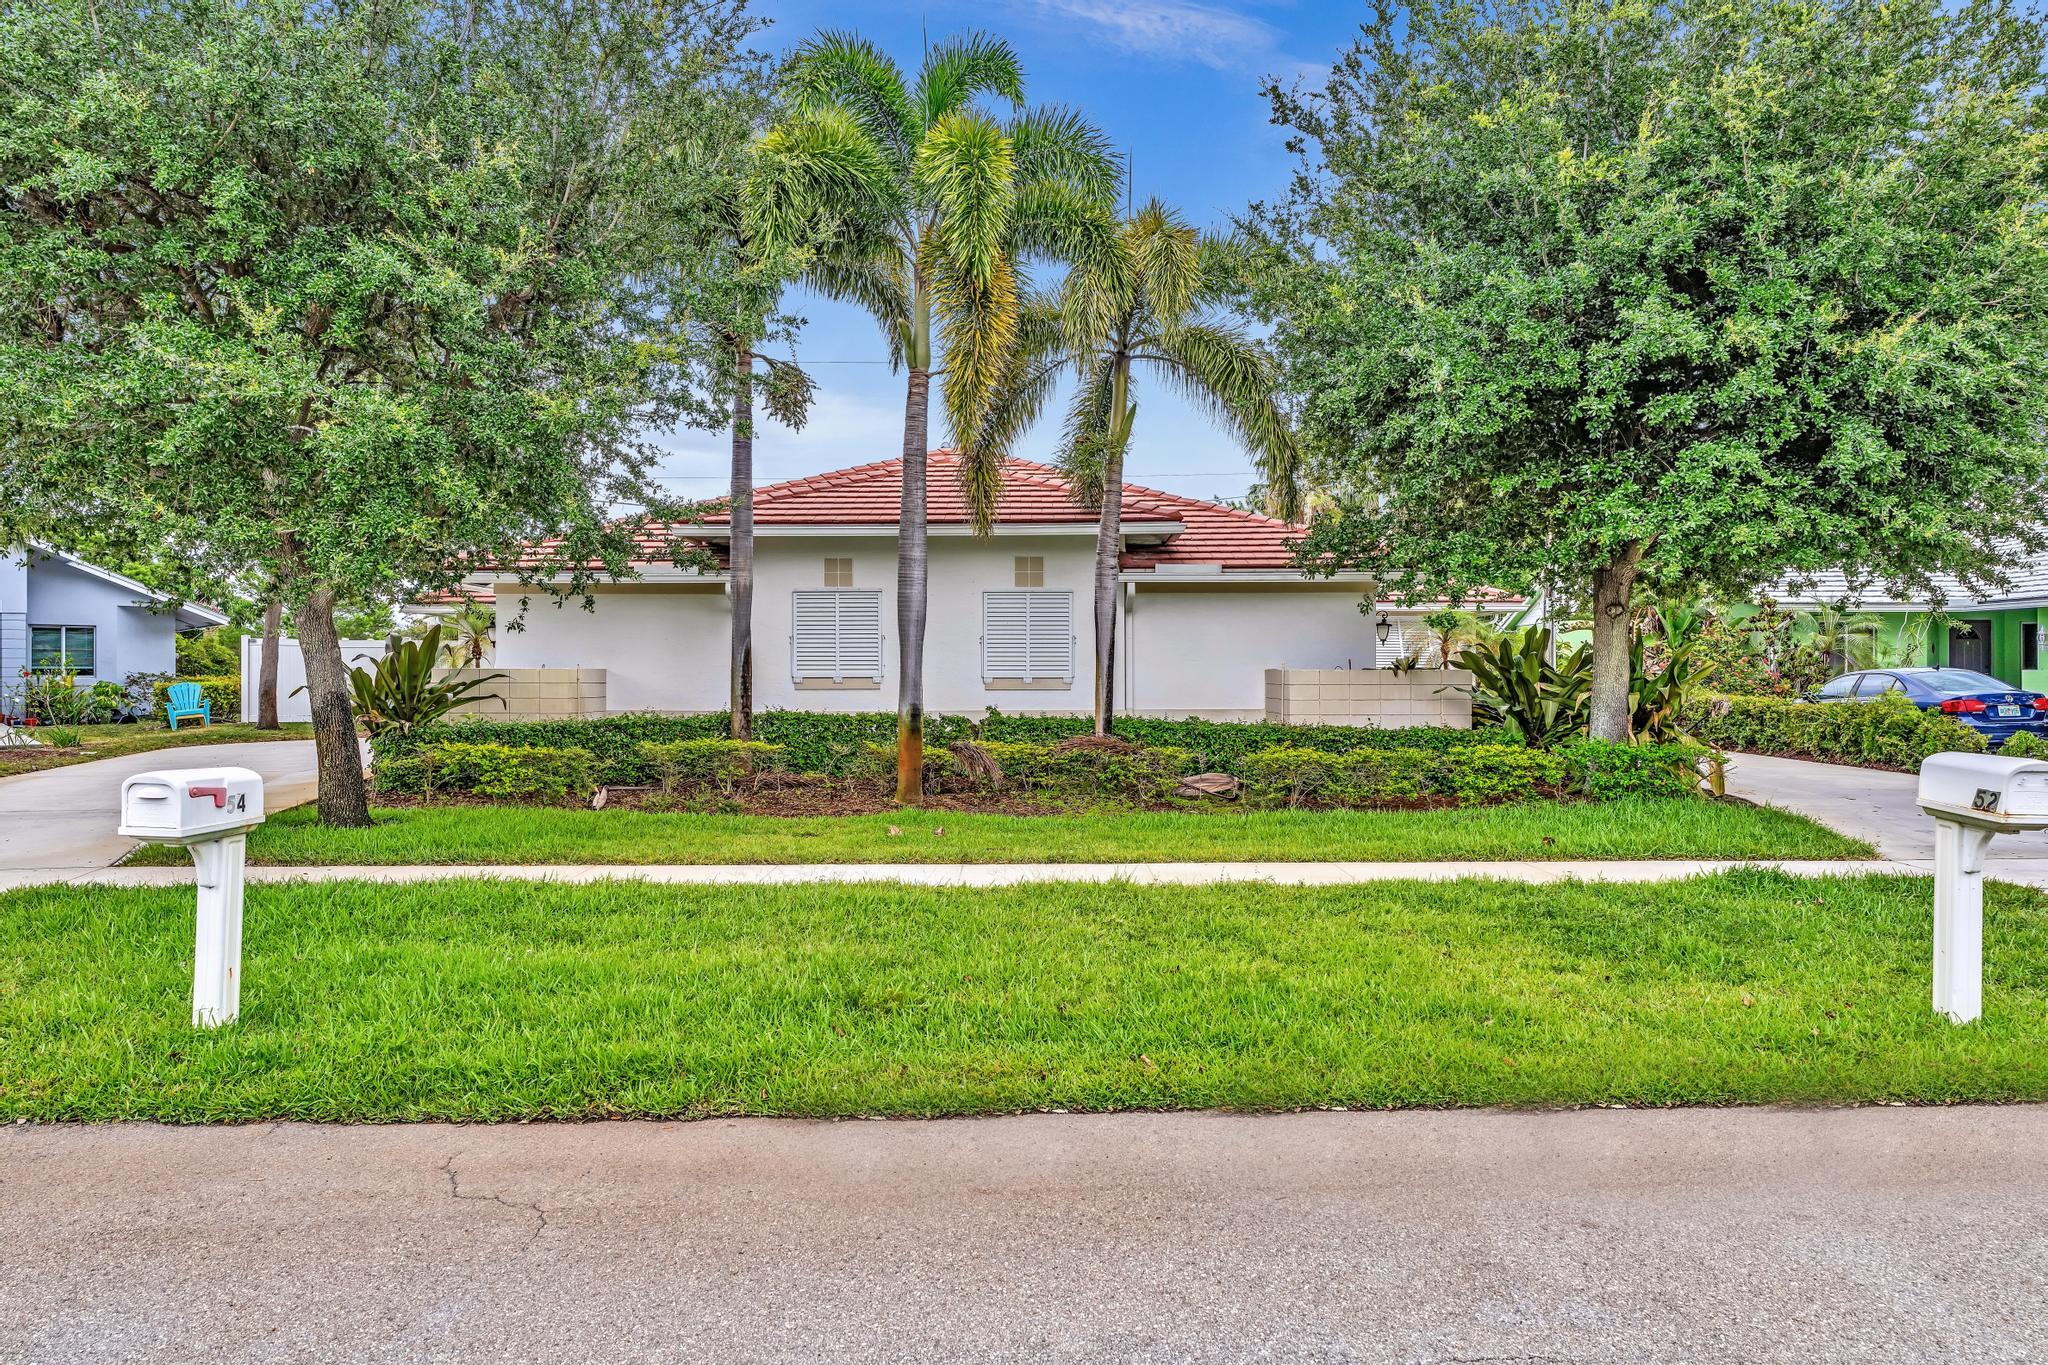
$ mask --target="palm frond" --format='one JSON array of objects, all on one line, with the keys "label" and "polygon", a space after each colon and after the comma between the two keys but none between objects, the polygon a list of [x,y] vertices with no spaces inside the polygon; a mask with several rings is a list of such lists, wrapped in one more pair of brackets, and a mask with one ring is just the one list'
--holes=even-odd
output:
[{"label": "palm frond", "polygon": [[1017,107],[1023,103],[1023,70],[1016,52],[1006,41],[978,31],[945,39],[926,54],[913,97],[928,129],[949,115],[967,108],[979,94],[992,94]]},{"label": "palm frond", "polygon": [[900,168],[908,169],[924,123],[915,110],[900,69],[877,45],[849,31],[827,29],[801,44],[782,69],[782,82],[793,106],[802,111],[837,105],[849,112],[876,143],[885,149]]},{"label": "palm frond", "polygon": [[899,252],[887,251],[847,260],[835,256],[813,260],[802,281],[827,298],[856,305],[874,317],[889,343],[892,370],[900,370],[904,360],[906,337],[910,320],[910,282],[905,262]]},{"label": "palm frond", "polygon": [[771,246],[820,254],[845,254],[863,239],[885,237],[902,211],[903,185],[884,151],[844,107],[833,106],[796,112],[757,138],[745,196],[744,226],[748,235]]},{"label": "palm frond", "polygon": [[995,121],[970,110],[951,113],[933,126],[918,149],[914,172],[920,199],[932,207],[932,241],[951,273],[981,289],[987,288],[999,264],[1007,265],[1008,226],[1015,197],[1014,159],[1010,142]]},{"label": "palm frond", "polygon": [[1143,366],[1242,443],[1255,460],[1283,517],[1298,515],[1301,472],[1298,446],[1291,425],[1274,399],[1278,371],[1269,353],[1240,328],[1219,323],[1189,322],[1161,332],[1154,350],[1135,357]]},{"label": "palm frond", "polygon": [[963,461],[999,463],[1038,419],[1057,387],[1060,375],[1067,362],[1056,300],[1038,293],[1021,300],[1014,344],[989,396],[972,439],[961,445]]},{"label": "palm frond", "polygon": [[1013,354],[1019,322],[1018,281],[1015,267],[1008,255],[998,252],[984,271],[962,270],[949,257],[934,263],[932,293],[943,356],[944,405],[954,444],[973,456],[961,465],[961,489],[977,532],[991,527],[1001,490],[1000,455],[975,442]]},{"label": "palm frond", "polygon": [[1064,185],[1112,210],[1122,188],[1122,165],[1107,137],[1078,111],[1067,107],[1046,105],[1033,108],[1014,119],[1008,130],[1015,148],[1020,178],[1027,182],[1042,181]]},{"label": "palm frond", "polygon": [[1202,284],[1201,235],[1174,211],[1155,198],[1139,208],[1126,227],[1126,239],[1147,306],[1165,330],[1177,325],[1193,304]]},{"label": "palm frond", "polygon": [[1085,365],[1081,379],[1068,405],[1057,462],[1076,499],[1086,506],[1099,506],[1104,495],[1107,449],[1103,439],[1113,423],[1112,406],[1114,363],[1108,355],[1097,355]]}]

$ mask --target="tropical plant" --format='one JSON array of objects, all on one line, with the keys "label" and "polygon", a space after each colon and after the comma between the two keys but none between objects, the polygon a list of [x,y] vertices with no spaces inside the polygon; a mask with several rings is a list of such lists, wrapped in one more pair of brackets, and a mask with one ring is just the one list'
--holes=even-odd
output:
[{"label": "tropical plant", "polygon": [[1662,604],[1657,609],[1656,635],[1640,630],[1632,643],[1629,740],[1662,743],[1674,740],[1686,732],[1685,715],[1713,668],[1694,657],[1708,615],[1703,608]]},{"label": "tropical plant", "polygon": [[1836,672],[1863,667],[1872,662],[1877,651],[1878,633],[1883,624],[1882,618],[1870,613],[1853,611],[1844,603],[1825,603],[1793,613],[1795,628],[1820,655],[1828,668]]},{"label": "tropical plant", "polygon": [[[977,33],[930,46],[910,79],[881,49],[854,34],[825,31],[801,45],[786,69],[786,89],[800,114],[838,110],[861,132],[878,173],[844,189],[852,201],[887,207],[868,224],[874,240],[861,252],[813,263],[805,280],[826,295],[862,306],[878,320],[895,361],[907,370],[898,543],[898,801],[914,803],[923,796],[923,652],[927,607],[927,470],[930,380],[941,373],[948,424],[962,451],[962,490],[980,530],[992,520],[1000,490],[1002,449],[980,434],[992,395],[1015,354],[1020,318],[1021,262],[1038,256],[1081,261],[1116,250],[1111,209],[1120,178],[1101,134],[1073,112],[1052,108],[1027,110],[1001,122],[978,104],[988,96],[1018,111],[1024,103],[1022,67],[1009,44]],[[765,139],[764,156],[782,158],[790,138],[777,129]]]},{"label": "tropical plant", "polygon": [[2048,30],[2039,12],[2000,0],[1660,0],[1620,5],[1551,0],[1377,0],[1326,79],[1272,84],[1272,109],[1298,157],[1292,192],[1249,224],[1269,259],[1249,275],[1255,304],[1269,314],[1315,481],[1349,509],[1303,542],[1303,564],[1373,571],[1391,593],[1412,598],[1546,585],[1591,618],[1596,669],[1592,735],[1615,741],[1627,734],[1631,606],[1641,593],[1704,588],[1741,598],[1786,575],[1836,568],[1918,597],[1947,572],[1976,585],[2046,545],[2048,258],[2040,147]]},{"label": "tropical plant", "polygon": [[457,611],[447,618],[442,658],[448,668],[479,668],[486,663],[494,645],[495,609],[474,600],[465,600]]},{"label": "tropical plant", "polygon": [[1273,399],[1277,373],[1269,353],[1221,309],[1235,283],[1234,260],[1225,242],[1203,236],[1155,198],[1119,225],[1114,251],[1084,260],[1069,270],[1057,292],[1028,298],[1023,310],[1017,353],[998,384],[976,442],[978,448],[1005,448],[1035,421],[1065,371],[1077,381],[1066,419],[1058,462],[1079,499],[1100,509],[1094,572],[1095,734],[1112,731],[1123,468],[1137,412],[1133,373],[1153,378],[1190,401],[1250,451],[1263,477],[1266,498],[1287,517],[1298,509],[1295,442],[1289,423]]},{"label": "tropical plant", "polygon": [[383,657],[374,661],[370,668],[356,667],[349,672],[355,712],[372,738],[390,730],[404,737],[468,702],[497,700],[496,694],[481,693],[481,687],[506,675],[495,673],[472,679],[444,680],[434,678],[443,656],[442,627],[436,623],[418,639],[400,641]]},{"label": "tropical plant", "polygon": [[1457,666],[1473,674],[1472,698],[1475,719],[1501,727],[1504,739],[1535,747],[1547,747],[1585,729],[1591,676],[1590,650],[1582,645],[1558,652],[1553,662],[1554,634],[1546,627],[1533,626],[1485,644],[1467,647],[1457,657]]}]

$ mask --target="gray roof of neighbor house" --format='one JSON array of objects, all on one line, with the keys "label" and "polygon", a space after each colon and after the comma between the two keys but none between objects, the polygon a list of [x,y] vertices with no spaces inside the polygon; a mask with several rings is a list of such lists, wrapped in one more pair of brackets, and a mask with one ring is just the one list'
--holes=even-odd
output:
[{"label": "gray roof of neighbor house", "polygon": [[[1949,610],[1959,607],[2001,608],[2048,605],[2048,556],[2032,556],[2015,544],[2000,545],[2007,558],[2004,570],[2007,583],[2000,587],[1974,588],[1947,574],[1934,575]],[[1781,581],[1764,594],[1787,606],[1845,602],[1864,610],[1908,610],[1925,608],[1929,603],[1923,598],[1900,597],[1878,583],[1852,584],[1843,572],[1829,571]]]},{"label": "gray roof of neighbor house", "polygon": [[[175,600],[171,595],[155,590],[127,576],[94,564],[72,553],[42,544],[34,544],[29,553],[28,564],[33,568],[37,558],[55,559],[84,574],[162,604],[172,604]],[[226,624],[230,618],[217,608],[196,602],[180,601],[174,608],[173,613],[180,629],[198,629]]]}]

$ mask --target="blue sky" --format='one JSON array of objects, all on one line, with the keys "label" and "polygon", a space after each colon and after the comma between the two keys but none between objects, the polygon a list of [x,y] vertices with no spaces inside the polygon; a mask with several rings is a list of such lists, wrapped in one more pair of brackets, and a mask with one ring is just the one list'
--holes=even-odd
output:
[{"label": "blue sky", "polygon": [[[1247,203],[1281,192],[1291,165],[1259,91],[1263,76],[1321,75],[1351,40],[1364,9],[1352,3],[1195,3],[1191,0],[1004,0],[912,6],[808,0],[757,0],[757,12],[773,21],[766,44],[782,52],[821,27],[851,28],[884,45],[905,68],[915,68],[924,39],[977,28],[1007,38],[1024,60],[1028,100],[1078,106],[1133,160],[1136,198],[1155,195],[1178,207],[1198,226],[1223,228]],[[903,377],[889,373],[881,339],[866,315],[798,292],[789,301],[809,321],[797,348],[821,386],[810,424],[799,434],[764,422],[756,445],[757,475],[764,482],[892,457],[901,449]],[[1142,386],[1128,474],[1131,481],[1202,497],[1238,497],[1252,481],[1249,462],[1235,445],[1168,393]],[[723,491],[729,451],[723,435],[680,430],[670,436],[663,471],[679,494],[708,497]],[[1047,459],[1057,435],[1059,412],[1054,408],[1015,453]],[[942,420],[934,414],[933,442],[944,440]]]}]

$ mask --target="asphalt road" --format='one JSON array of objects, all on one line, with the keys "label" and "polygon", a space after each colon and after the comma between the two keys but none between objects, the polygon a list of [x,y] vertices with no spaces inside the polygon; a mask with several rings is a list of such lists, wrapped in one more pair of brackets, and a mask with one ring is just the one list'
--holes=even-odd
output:
[{"label": "asphalt road", "polygon": [[67,879],[109,866],[133,848],[135,841],[117,836],[121,782],[138,772],[175,768],[237,766],[255,769],[265,780],[266,809],[274,811],[312,799],[317,791],[317,761],[312,740],[278,740],[163,749],[0,778],[0,889]]},{"label": "asphalt road", "polygon": [[1886,1110],[1053,1116],[934,1122],[737,1121],[488,1127],[5,1128],[0,1136],[0,1361],[786,1361],[1843,1362],[2040,1362],[2048,1352],[2048,1108]]}]

